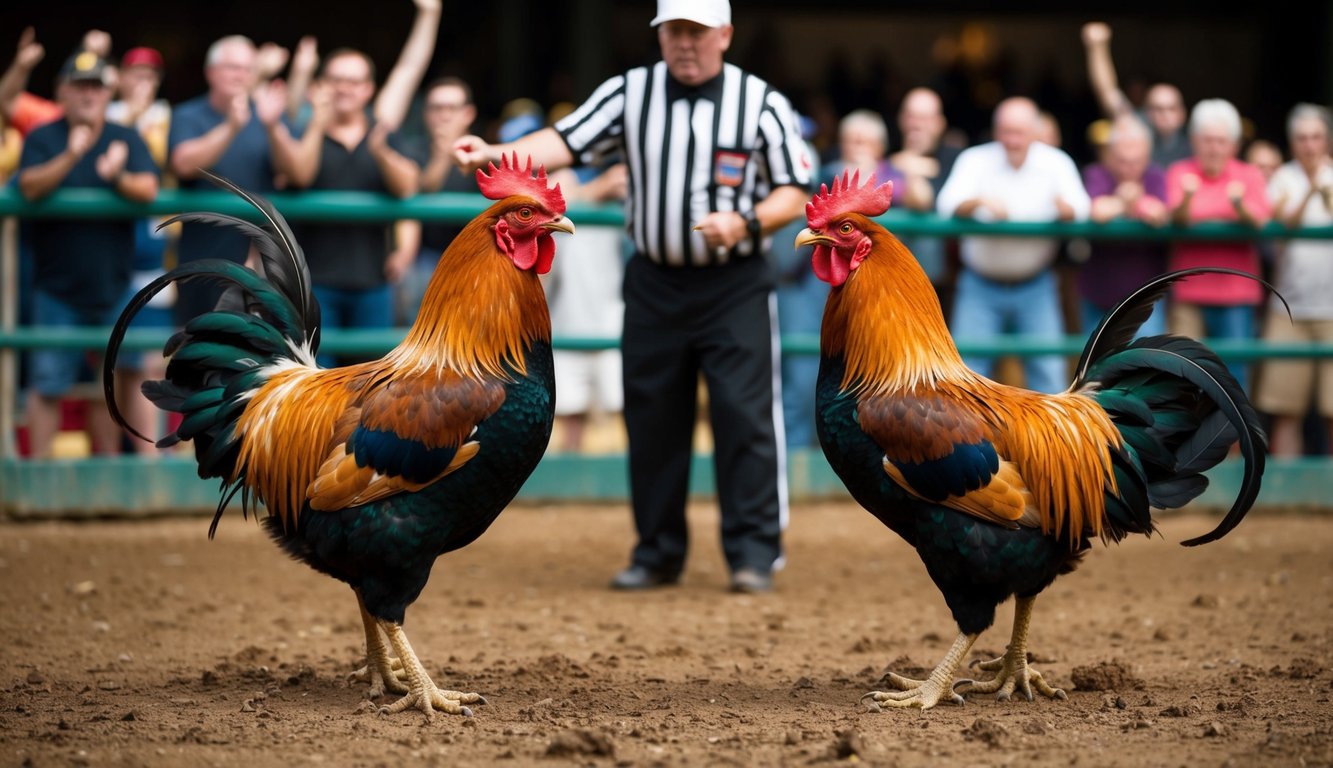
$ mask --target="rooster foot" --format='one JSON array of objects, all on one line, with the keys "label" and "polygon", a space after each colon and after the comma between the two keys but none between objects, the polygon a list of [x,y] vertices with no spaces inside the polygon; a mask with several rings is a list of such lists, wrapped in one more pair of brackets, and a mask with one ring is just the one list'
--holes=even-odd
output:
[{"label": "rooster foot", "polygon": [[914,707],[928,710],[944,700],[960,705],[964,703],[963,697],[953,692],[950,685],[955,671],[975,640],[977,635],[960,634],[945,657],[925,680],[915,680],[890,672],[885,677],[885,681],[897,690],[891,691],[871,691],[861,697],[871,711],[881,711],[883,706],[899,708]]},{"label": "rooster foot", "polygon": [[348,680],[352,682],[370,683],[366,696],[371,699],[379,698],[387,693],[403,694],[408,692],[409,688],[403,683],[406,679],[406,674],[399,659],[386,656],[383,663],[369,663],[349,674]]},{"label": "rooster foot", "polygon": [[907,707],[918,707],[924,710],[933,707],[946,697],[952,703],[960,705],[964,703],[963,697],[950,691],[947,683],[931,679],[923,681],[912,680],[890,673],[887,681],[897,689],[893,691],[871,691],[862,696],[861,700],[872,711],[880,711],[884,706],[900,708]]},{"label": "rooster foot", "polygon": [[1051,686],[1039,671],[1029,666],[1025,651],[1020,654],[1008,652],[1002,657],[988,661],[974,662],[970,665],[982,671],[997,672],[996,676],[989,680],[980,682],[969,679],[959,680],[953,687],[955,694],[977,693],[981,694],[996,693],[996,701],[1008,701],[1016,689],[1030,702],[1034,700],[1033,689],[1049,698],[1066,700],[1068,695],[1062,690]]},{"label": "rooster foot", "polygon": [[396,714],[410,708],[420,709],[425,715],[427,722],[432,722],[435,710],[450,714],[470,717],[474,714],[467,704],[477,704],[484,705],[488,702],[480,693],[469,693],[439,689],[429,678],[425,678],[421,684],[397,701],[378,710],[379,714],[384,715]]},{"label": "rooster foot", "polygon": [[379,621],[379,627],[384,633],[401,663],[401,671],[406,680],[406,695],[394,702],[377,710],[382,715],[394,714],[413,707],[423,712],[427,723],[431,722],[436,710],[455,715],[472,716],[472,711],[466,704],[487,704],[486,698],[477,693],[468,693],[441,689],[436,686],[413,650],[400,625],[387,621]]}]

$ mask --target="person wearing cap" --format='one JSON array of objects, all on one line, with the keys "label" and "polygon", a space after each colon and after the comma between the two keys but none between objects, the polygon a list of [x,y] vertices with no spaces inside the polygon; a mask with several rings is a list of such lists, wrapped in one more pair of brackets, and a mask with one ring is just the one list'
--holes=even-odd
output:
[{"label": "person wearing cap", "polygon": [[125,52],[121,59],[116,87],[118,98],[108,106],[108,120],[119,124],[136,128],[149,147],[151,155],[161,168],[165,166],[171,107],[165,99],[158,98],[164,67],[162,56],[157,50],[147,47],[135,47]]},{"label": "person wearing cap", "polygon": [[470,171],[513,151],[553,170],[620,151],[628,166],[627,228],[635,247],[624,276],[623,376],[632,504],[638,538],[629,566],[614,577],[612,588],[634,590],[677,583],[685,563],[688,543],[686,504],[699,375],[707,385],[723,548],[734,592],[766,591],[772,587],[772,573],[782,562],[781,534],[787,520],[784,440],[781,409],[774,271],[766,256],[771,234],[802,214],[809,196],[812,163],[789,100],[764,80],[723,60],[733,38],[730,3],[725,0],[659,0],[652,24],[663,60],[607,79],[577,110],[555,124],[513,142],[491,145],[475,135],[462,138],[454,145],[459,164]]},{"label": "person wearing cap", "polygon": [[[111,96],[109,64],[95,52],[82,50],[69,57],[58,74],[56,96],[64,116],[34,130],[27,136],[21,156],[17,187],[27,201],[41,200],[58,189],[108,189],[133,202],[151,202],[159,190],[159,174],[144,142],[134,130],[106,122],[105,113]],[[28,224],[34,259],[32,309],[34,327],[108,326],[114,324],[130,279],[134,255],[134,220],[123,219],[29,220]],[[83,351],[42,349],[32,352],[27,416],[32,456],[49,457],[60,418],[60,402],[76,381],[83,363]],[[122,435],[103,406],[93,406],[89,425],[95,453],[114,454],[120,451]]]}]

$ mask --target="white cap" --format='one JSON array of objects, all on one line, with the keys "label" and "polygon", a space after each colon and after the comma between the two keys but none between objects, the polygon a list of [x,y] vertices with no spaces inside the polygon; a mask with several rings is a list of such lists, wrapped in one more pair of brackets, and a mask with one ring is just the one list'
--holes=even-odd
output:
[{"label": "white cap", "polygon": [[674,20],[687,20],[712,28],[731,25],[731,10],[729,0],[658,0],[657,7],[658,12],[649,25],[655,27],[664,22]]}]

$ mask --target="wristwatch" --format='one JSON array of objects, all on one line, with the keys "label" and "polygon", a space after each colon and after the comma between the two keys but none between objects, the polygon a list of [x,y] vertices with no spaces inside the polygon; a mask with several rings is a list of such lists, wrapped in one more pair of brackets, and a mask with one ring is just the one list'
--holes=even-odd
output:
[{"label": "wristwatch", "polygon": [[745,222],[748,235],[755,238],[760,237],[762,233],[762,225],[758,218],[754,209],[750,209],[741,214]]}]

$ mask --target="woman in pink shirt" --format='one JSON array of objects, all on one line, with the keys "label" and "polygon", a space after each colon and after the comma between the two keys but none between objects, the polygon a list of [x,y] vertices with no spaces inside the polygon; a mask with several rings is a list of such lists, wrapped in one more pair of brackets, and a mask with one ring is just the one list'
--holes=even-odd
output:
[{"label": "woman in pink shirt", "polygon": [[[1193,156],[1173,163],[1167,171],[1167,201],[1173,224],[1185,227],[1208,221],[1237,222],[1256,229],[1263,228],[1271,219],[1271,206],[1267,196],[1266,183],[1258,168],[1239,159],[1241,120],[1236,108],[1225,99],[1201,100],[1190,113],[1189,130]],[[1263,299],[1262,285],[1238,276],[1207,274],[1193,277],[1175,285],[1168,320],[1171,332],[1192,337],[1227,338],[1255,338],[1256,309]],[[1223,267],[1260,275],[1262,264],[1255,239],[1229,241],[1183,240],[1173,244],[1169,260],[1170,271],[1204,266]],[[1242,386],[1248,388],[1247,365],[1230,362],[1228,366]]]}]

